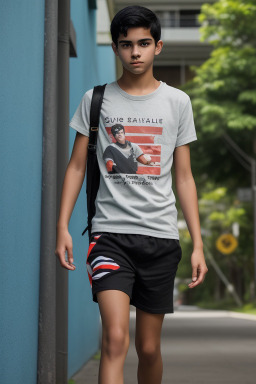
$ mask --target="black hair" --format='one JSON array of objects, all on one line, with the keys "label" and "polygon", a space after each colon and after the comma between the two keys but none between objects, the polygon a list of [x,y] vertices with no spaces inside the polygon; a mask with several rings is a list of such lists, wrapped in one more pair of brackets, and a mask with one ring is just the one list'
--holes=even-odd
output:
[{"label": "black hair", "polygon": [[111,127],[111,132],[114,137],[115,137],[116,134],[121,130],[123,130],[125,134],[125,130],[123,125],[119,124],[116,124]]},{"label": "black hair", "polygon": [[145,7],[139,6],[127,6],[119,11],[114,17],[111,23],[110,30],[112,36],[112,40],[117,48],[118,44],[118,38],[121,33],[126,37],[128,28],[137,27],[144,27],[150,29],[150,32],[155,41],[155,46],[161,37],[161,26],[159,20],[154,12],[149,9]]}]

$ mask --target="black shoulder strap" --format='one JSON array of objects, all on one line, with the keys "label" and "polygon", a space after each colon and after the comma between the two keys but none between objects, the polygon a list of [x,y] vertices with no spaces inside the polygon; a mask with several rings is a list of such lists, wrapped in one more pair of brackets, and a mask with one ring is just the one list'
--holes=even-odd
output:
[{"label": "black shoulder strap", "polygon": [[95,86],[93,92],[91,104],[90,115],[90,128],[89,139],[88,150],[91,151],[96,151],[97,142],[97,138],[99,126],[99,120],[101,107],[105,90],[106,84],[105,84],[101,86]]},{"label": "black shoulder strap", "polygon": [[96,154],[97,144],[97,139],[99,127],[99,122],[101,106],[102,105],[105,88],[107,84],[105,84],[101,86],[95,86],[93,92],[91,104],[90,115],[90,121],[89,142],[88,146],[87,167],[87,186],[86,184],[87,200],[88,224],[84,230],[82,234],[83,236],[88,229],[90,238],[91,230],[91,223],[92,219],[95,214],[95,201],[99,187],[99,183],[100,173]]}]

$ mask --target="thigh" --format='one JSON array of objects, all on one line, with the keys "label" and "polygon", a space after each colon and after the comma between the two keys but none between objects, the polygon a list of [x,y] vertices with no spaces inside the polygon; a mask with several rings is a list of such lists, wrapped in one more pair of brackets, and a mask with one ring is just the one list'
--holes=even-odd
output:
[{"label": "thigh", "polygon": [[141,252],[137,254],[136,263],[136,277],[131,300],[131,304],[143,311],[155,314],[173,313],[173,299],[174,281],[178,267],[182,254],[180,245],[178,240],[174,239],[157,238],[149,236],[143,236],[139,245]]},{"label": "thigh", "polygon": [[136,311],[136,332],[135,343],[138,351],[153,351],[160,348],[161,338],[161,334],[162,326],[164,318],[164,314],[155,314],[146,312],[137,308]]},{"label": "thigh", "polygon": [[130,299],[127,294],[119,290],[104,290],[97,293],[97,298],[102,321],[103,332],[108,332],[109,334],[112,330],[116,333],[119,331],[125,335],[129,334],[130,303]]},{"label": "thigh", "polygon": [[135,271],[131,262],[127,254],[127,245],[124,238],[118,234],[111,233],[92,234],[87,257],[87,269],[92,290],[93,301],[97,302],[97,293],[102,291],[113,290],[119,290],[131,297],[135,276]]}]

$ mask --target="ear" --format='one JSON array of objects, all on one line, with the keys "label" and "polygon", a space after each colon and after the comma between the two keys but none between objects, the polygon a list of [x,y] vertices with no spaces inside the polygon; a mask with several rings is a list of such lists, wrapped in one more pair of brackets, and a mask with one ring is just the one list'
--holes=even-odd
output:
[{"label": "ear", "polygon": [[117,47],[116,46],[113,41],[111,45],[114,52],[116,56],[119,56]]},{"label": "ear", "polygon": [[159,55],[163,47],[163,41],[161,40],[160,39],[157,43],[156,47],[155,48],[155,55]]}]

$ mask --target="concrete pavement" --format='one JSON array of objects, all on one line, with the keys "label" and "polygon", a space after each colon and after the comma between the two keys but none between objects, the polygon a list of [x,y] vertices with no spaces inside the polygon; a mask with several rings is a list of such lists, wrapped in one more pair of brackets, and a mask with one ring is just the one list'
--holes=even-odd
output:
[{"label": "concrete pavement", "polygon": [[[162,344],[161,348],[164,368],[162,384],[207,384],[212,383],[229,384],[255,384],[256,370],[256,316],[226,311],[204,310],[194,307],[181,306],[176,308],[174,314],[166,314],[162,331]],[[135,308],[131,305],[130,320],[130,347],[126,358],[124,370],[125,384],[137,384],[137,356],[134,344],[135,332]],[[97,384],[99,360],[91,359],[77,374],[72,377],[76,384]]]}]

